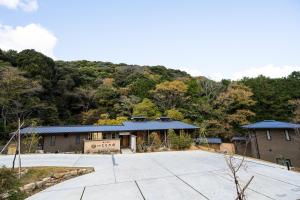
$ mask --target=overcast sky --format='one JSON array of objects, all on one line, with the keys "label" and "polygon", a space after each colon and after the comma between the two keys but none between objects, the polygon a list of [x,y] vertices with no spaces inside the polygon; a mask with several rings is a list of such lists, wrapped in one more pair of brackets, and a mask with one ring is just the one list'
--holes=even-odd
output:
[{"label": "overcast sky", "polygon": [[10,49],[22,50],[28,48],[33,48],[55,59],[70,60],[85,59],[144,65],[163,65],[167,67],[184,70],[194,76],[202,75],[218,80],[225,78],[238,79],[244,76],[256,76],[260,74],[272,77],[283,77],[296,70],[300,71],[300,1],[280,0],[219,1],[181,0],[74,0],[0,0],[0,48],[5,50]]}]

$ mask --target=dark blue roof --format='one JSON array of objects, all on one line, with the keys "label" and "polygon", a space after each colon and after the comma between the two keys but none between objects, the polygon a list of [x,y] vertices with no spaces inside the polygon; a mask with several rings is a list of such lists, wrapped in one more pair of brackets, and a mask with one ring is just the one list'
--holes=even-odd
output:
[{"label": "dark blue roof", "polygon": [[235,136],[231,138],[231,141],[245,141],[248,139],[245,137],[239,136]]},{"label": "dark blue roof", "polygon": [[262,121],[247,125],[243,126],[243,128],[250,129],[291,129],[300,128],[300,124],[296,124],[292,123],[278,121],[272,120],[265,120],[263,121]]},{"label": "dark blue roof", "polygon": [[214,144],[221,144],[222,142],[221,138],[199,138],[197,139],[199,143],[203,143]]},{"label": "dark blue roof", "polygon": [[114,132],[137,131],[156,130],[181,129],[196,129],[199,127],[192,125],[179,121],[143,121],[139,122],[131,121],[126,121],[121,125],[89,125],[67,126],[50,126],[32,127],[28,127],[20,130],[22,134],[33,133],[41,134],[56,133],[74,133],[95,132]]}]

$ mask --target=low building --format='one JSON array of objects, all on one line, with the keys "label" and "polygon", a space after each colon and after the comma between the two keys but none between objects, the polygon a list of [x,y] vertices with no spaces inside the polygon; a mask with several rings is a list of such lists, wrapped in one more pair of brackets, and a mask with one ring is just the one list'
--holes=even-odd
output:
[{"label": "low building", "polygon": [[203,137],[199,137],[201,138],[197,138],[195,141],[196,144],[199,145],[207,146],[208,147],[214,149],[218,151],[220,150],[220,146],[222,143],[222,142],[221,138],[217,138],[209,137],[207,138]]},{"label": "low building", "polygon": [[251,157],[252,155],[251,146],[249,138],[244,136],[236,136],[231,138],[231,141],[234,145],[236,155],[237,154],[245,156],[249,156]]},{"label": "low building", "polygon": [[251,153],[252,157],[261,159],[280,164],[298,167],[300,167],[300,124],[296,124],[271,120],[264,120],[256,123],[243,126],[243,128],[248,129],[250,133]]},{"label": "low building", "polygon": [[198,128],[199,127],[179,121],[174,121],[165,117],[155,121],[147,121],[141,117],[133,118],[134,121],[126,121],[119,125],[89,125],[67,126],[52,126],[30,127],[21,129],[21,134],[24,135],[35,133],[40,136],[40,149],[44,150],[44,152],[49,152],[53,153],[58,152],[78,152],[91,153],[119,151],[123,148],[129,148],[135,152],[137,144],[137,140],[147,143],[149,142],[149,136],[152,132],[156,132],[160,137],[162,142],[166,142],[167,138],[167,131],[172,128],[177,134],[182,130],[188,133],[195,133]]}]

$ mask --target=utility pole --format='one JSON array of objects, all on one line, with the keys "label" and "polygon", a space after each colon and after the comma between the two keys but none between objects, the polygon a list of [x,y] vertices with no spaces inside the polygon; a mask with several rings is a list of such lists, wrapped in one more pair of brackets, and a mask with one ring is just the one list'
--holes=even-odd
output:
[{"label": "utility pole", "polygon": [[20,122],[20,118],[18,118],[18,155],[19,163],[18,176],[20,180],[21,176],[21,154],[20,156],[21,150],[21,135],[20,131],[21,127],[19,126],[21,126]]}]

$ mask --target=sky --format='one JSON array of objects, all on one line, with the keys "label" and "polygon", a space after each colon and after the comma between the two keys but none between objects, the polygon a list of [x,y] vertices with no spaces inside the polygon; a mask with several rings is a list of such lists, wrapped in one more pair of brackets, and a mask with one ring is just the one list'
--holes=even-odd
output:
[{"label": "sky", "polygon": [[20,51],[28,48],[37,50],[57,60],[81,60],[81,59],[143,65],[163,65],[167,67],[186,71],[193,76],[206,76],[215,80],[228,79],[240,79],[245,76],[250,77],[255,77],[261,74],[270,77],[285,77],[293,71],[300,71],[300,0],[250,0],[246,1],[232,0],[140,0],[0,0],[0,48],[5,50],[12,49]]}]

